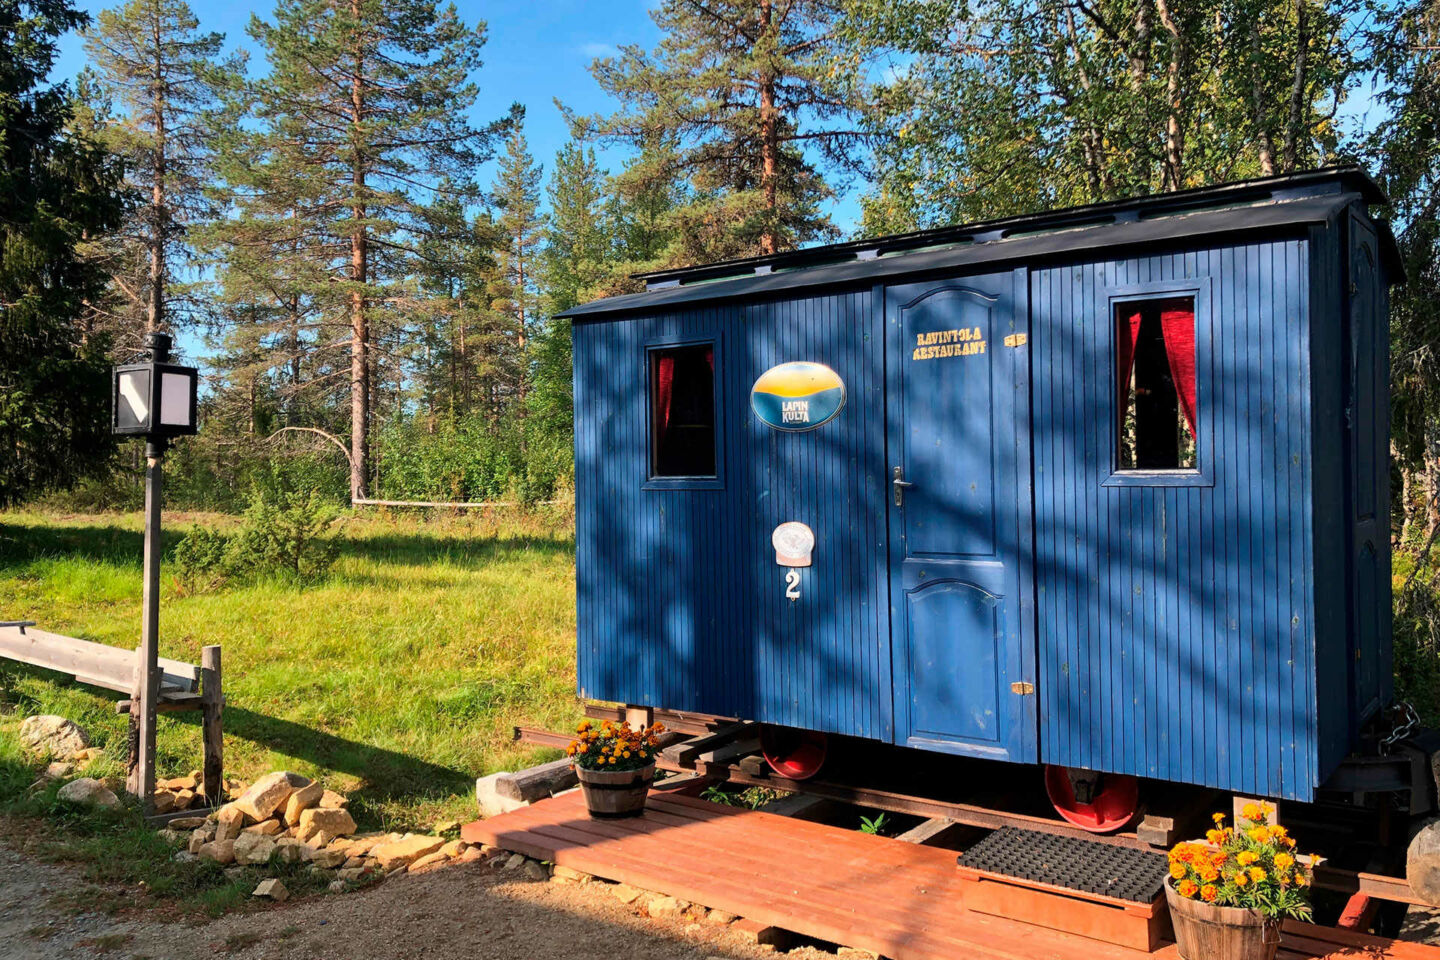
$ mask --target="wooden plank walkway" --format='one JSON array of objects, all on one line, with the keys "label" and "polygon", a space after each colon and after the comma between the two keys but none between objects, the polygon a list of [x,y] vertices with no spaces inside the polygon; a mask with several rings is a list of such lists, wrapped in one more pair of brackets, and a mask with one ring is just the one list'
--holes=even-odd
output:
[{"label": "wooden plank walkway", "polygon": [[[965,909],[954,852],[656,791],[643,819],[591,821],[577,790],[501,816],[465,825],[461,836],[612,880],[663,893],[814,938],[866,950],[899,960],[1078,960],[1137,960],[1144,957],[1179,960],[1173,943],[1149,954]],[[1440,960],[1440,949],[1305,924],[1286,924],[1282,960],[1320,957],[1410,960]]]}]

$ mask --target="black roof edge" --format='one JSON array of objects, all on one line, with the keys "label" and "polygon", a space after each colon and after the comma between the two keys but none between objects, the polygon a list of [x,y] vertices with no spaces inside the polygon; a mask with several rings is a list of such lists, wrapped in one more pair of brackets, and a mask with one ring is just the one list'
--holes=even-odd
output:
[{"label": "black roof edge", "polygon": [[[895,282],[898,277],[920,278],[948,274],[957,269],[969,271],[1022,260],[1040,264],[1085,259],[1084,251],[1104,248],[1108,256],[1137,249],[1167,248],[1191,238],[1205,237],[1209,243],[1228,242],[1235,237],[1258,232],[1275,235],[1309,226],[1335,226],[1338,214],[1351,204],[1366,202],[1357,192],[1325,192],[1289,199],[1184,211],[1173,216],[1127,219],[1068,230],[1055,230],[1022,235],[994,242],[940,246],[891,257],[863,260],[854,258],[806,270],[747,273],[708,283],[676,284],[591,301],[555,314],[572,320],[613,319],[637,313],[671,310],[718,299],[751,299],[789,295],[798,290]],[[1382,257],[1387,255],[1392,245],[1382,246]]]},{"label": "black roof edge", "polygon": [[1346,164],[1287,174],[1130,198],[893,235],[840,242],[781,253],[633,274],[631,278],[641,280],[651,286],[703,281],[774,269],[794,269],[850,260],[863,251],[875,251],[876,256],[891,252],[950,243],[983,242],[1030,231],[1087,226],[1235,203],[1258,202],[1271,199],[1278,190],[1296,196],[1306,188],[1334,185],[1337,192],[1356,192],[1367,204],[1387,204],[1388,197],[1360,165]]}]

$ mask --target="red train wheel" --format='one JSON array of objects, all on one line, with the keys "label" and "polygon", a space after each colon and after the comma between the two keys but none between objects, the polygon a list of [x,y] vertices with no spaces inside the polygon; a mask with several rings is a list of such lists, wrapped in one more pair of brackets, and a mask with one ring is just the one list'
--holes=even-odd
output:
[{"label": "red train wheel", "polygon": [[1045,765],[1044,776],[1047,794],[1056,811],[1068,822],[1089,832],[1108,833],[1121,829],[1133,819],[1138,809],[1139,785],[1135,776],[1101,773],[1054,765]]},{"label": "red train wheel", "polygon": [[761,750],[768,764],[781,777],[793,780],[805,780],[815,776],[824,764],[828,749],[828,738],[824,733],[787,727],[763,725],[760,732]]}]

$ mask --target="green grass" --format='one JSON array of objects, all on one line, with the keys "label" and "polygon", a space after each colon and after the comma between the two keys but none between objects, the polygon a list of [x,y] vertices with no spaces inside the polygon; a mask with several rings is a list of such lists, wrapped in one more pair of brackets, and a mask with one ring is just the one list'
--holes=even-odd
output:
[{"label": "green grass", "polygon": [[[191,594],[162,570],[161,656],[197,663],[202,645],[223,645],[226,775],[246,780],[277,767],[296,770],[348,794],[361,827],[423,830],[439,820],[470,819],[474,777],[558,755],[511,743],[514,724],[567,729],[581,711],[574,693],[574,538],[568,526],[539,517],[422,519],[409,514],[344,520],[344,548],[330,576],[314,586],[264,581]],[[0,512],[0,619],[31,619],[47,630],[132,649],[138,642],[141,594],[141,521],[134,515],[51,515]],[[0,717],[0,749],[27,714],[58,713],[83,724],[107,755],[95,768],[102,777],[122,775],[126,722],[113,711],[116,694],[67,681],[55,674],[0,661],[0,697],[11,705]],[[198,714],[171,714],[160,718],[157,766],[162,776],[181,775],[201,765]],[[222,516],[166,515],[167,548],[195,522],[224,528],[235,521]],[[0,805],[15,801],[17,780],[33,780],[33,768],[9,771],[0,764]]]}]

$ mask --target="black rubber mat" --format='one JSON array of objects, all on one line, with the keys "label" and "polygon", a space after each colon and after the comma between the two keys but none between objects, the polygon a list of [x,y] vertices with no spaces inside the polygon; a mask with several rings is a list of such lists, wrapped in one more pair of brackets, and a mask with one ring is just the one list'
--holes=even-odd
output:
[{"label": "black rubber mat", "polygon": [[958,863],[967,868],[1140,903],[1151,903],[1161,894],[1169,863],[1165,854],[1067,836],[1003,827],[992,833],[958,857]]}]

